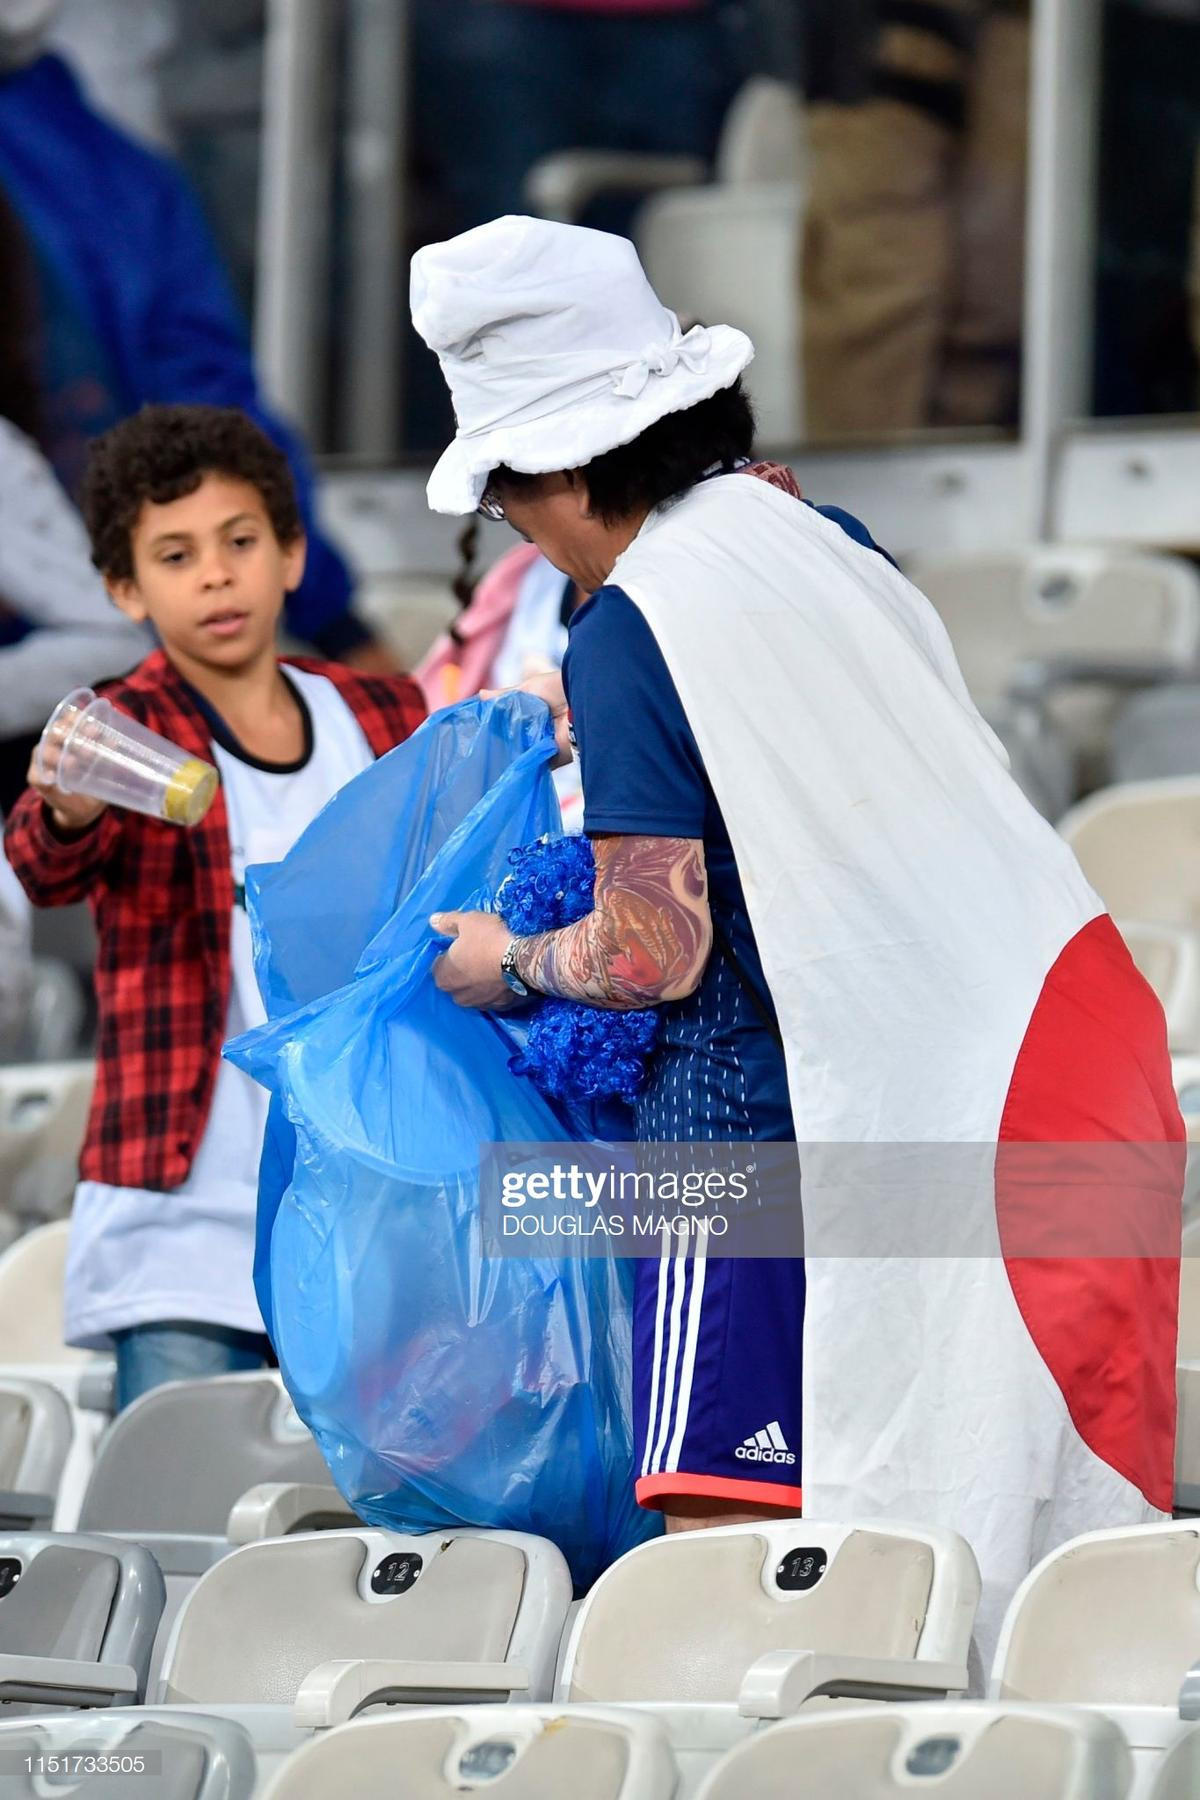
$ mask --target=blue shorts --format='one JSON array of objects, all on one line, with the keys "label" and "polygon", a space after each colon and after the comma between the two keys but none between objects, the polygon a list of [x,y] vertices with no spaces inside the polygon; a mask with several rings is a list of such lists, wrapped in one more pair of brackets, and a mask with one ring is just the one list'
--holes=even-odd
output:
[{"label": "blue shorts", "polygon": [[637,1498],[642,1505],[668,1508],[672,1497],[695,1496],[801,1510],[801,1383],[805,1277],[802,1259],[740,1259],[680,1253],[659,1261],[639,1261],[635,1275],[634,1380]]}]

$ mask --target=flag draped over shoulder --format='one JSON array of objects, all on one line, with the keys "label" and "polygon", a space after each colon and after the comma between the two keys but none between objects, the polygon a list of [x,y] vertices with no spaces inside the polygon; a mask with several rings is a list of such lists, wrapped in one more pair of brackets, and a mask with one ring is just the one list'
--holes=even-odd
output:
[{"label": "flag draped over shoulder", "polygon": [[735,475],[706,483],[652,516],[610,576],[642,610],[666,658],[725,819],[784,1040],[801,1165],[807,1274],[801,1474],[806,1514],[816,1518],[882,1517],[945,1525],[968,1537],[984,1573],[979,1648],[992,1648],[1003,1607],[1026,1570],[1052,1546],[1084,1530],[1154,1519],[1171,1508],[1175,1418],[1174,1376],[1183,1129],[1172,1089],[1162,1013],[1069,849],[1011,780],[1004,751],[971,702],[937,613],[888,561],[772,484]]}]

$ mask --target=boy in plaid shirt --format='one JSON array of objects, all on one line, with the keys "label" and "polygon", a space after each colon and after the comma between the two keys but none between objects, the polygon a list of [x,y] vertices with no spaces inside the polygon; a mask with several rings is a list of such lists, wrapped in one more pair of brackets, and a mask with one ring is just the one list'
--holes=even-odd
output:
[{"label": "boy in plaid shirt", "polygon": [[66,1287],[66,1338],[77,1346],[116,1349],[119,1406],[164,1380],[259,1367],[270,1357],[251,1282],[257,1176],[268,1096],[220,1057],[224,1040],[262,1021],[242,885],[247,865],[278,860],[343,783],[409,735],[425,716],[420,692],[409,678],[359,676],[340,666],[276,657],[275,634],[283,603],[304,573],[305,541],[291,477],[283,455],[244,413],[202,406],[149,407],[102,437],[92,449],[84,507],[96,562],[122,612],[153,626],[162,645],[128,676],[103,688],[112,702],[176,744],[218,765],[222,786],[206,818],[191,831],[39,784],[36,771],[6,825],[5,852],[31,900],[40,907],[88,901],[100,938],[95,978],[99,1010],[97,1083],[73,1213]]}]

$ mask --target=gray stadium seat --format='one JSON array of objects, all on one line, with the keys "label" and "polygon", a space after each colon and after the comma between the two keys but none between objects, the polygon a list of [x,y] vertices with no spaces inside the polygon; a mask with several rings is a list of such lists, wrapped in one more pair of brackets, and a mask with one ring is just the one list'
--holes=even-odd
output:
[{"label": "gray stadium seat", "polygon": [[335,1487],[311,1483],[264,1483],[249,1490],[234,1504],[226,1528],[226,1536],[230,1546],[239,1546],[268,1539],[297,1534],[356,1527],[361,1521]]},{"label": "gray stadium seat", "polygon": [[1180,1511],[1200,1514],[1200,1217],[1185,1218],[1180,1271],[1179,1331],[1177,1350],[1177,1380],[1178,1416],[1176,1440],[1175,1507]]},{"label": "gray stadium seat", "polygon": [[100,1442],[79,1511],[78,1530],[132,1538],[151,1551],[166,1577],[166,1599],[159,1650],[185,1597],[200,1576],[232,1548],[226,1531],[236,1502],[261,1483],[329,1483],[328,1470],[313,1437],[297,1418],[277,1373],[263,1372],[165,1384],[142,1396],[118,1416]]},{"label": "gray stadium seat", "polygon": [[1117,919],[1200,931],[1200,777],[1182,777],[1114,786],[1093,794],[1062,819],[1059,830],[1073,849],[1087,877]]},{"label": "gray stadium seat", "polygon": [[1154,1778],[1147,1800],[1193,1800],[1200,1791],[1200,1729],[1192,1729],[1182,1736],[1163,1758]]},{"label": "gray stadium seat", "polygon": [[75,1062],[0,1066],[0,1207],[31,1223],[63,1215],[69,1208],[78,1176],[78,1161],[94,1087],[95,1071],[93,1062]]},{"label": "gray stadium seat", "polygon": [[1074,797],[1076,778],[1073,753],[1065,734],[1050,716],[1044,706],[1028,703],[995,705],[988,709],[987,719],[1008,754],[1011,773],[1026,796],[1042,815],[1053,822],[1065,812]]},{"label": "gray stadium seat", "polygon": [[1088,779],[1105,779],[1109,738],[1120,699],[1133,688],[1194,674],[1200,659],[1200,573],[1183,559],[1139,550],[1105,546],[1056,544],[915,558],[906,569],[912,580],[927,594],[945,622],[971,695],[988,719],[1001,719],[1017,697],[1045,705],[1049,719],[1067,736]]},{"label": "gray stadium seat", "polygon": [[54,1536],[31,1532],[0,1536],[0,1718],[13,1703],[71,1706],[130,1705],[143,1697],[153,1645],[164,1602],[163,1580],[154,1559],[142,1547],[83,1535]]},{"label": "gray stadium seat", "polygon": [[72,1442],[73,1427],[70,1407],[58,1389],[47,1383],[0,1373],[0,1530],[51,1525],[55,1499]]},{"label": "gray stadium seat", "polygon": [[942,1800],[1090,1800],[1126,1800],[1133,1774],[1132,1756],[1118,1727],[1108,1719],[1063,1708],[995,1707],[973,1702],[955,1705],[898,1706],[869,1711],[853,1709],[780,1723],[750,1738],[723,1758],[701,1785],[695,1800],[854,1800],[908,1800],[927,1789]]},{"label": "gray stadium seat", "polygon": [[992,1679],[992,1697],[1063,1704],[1176,1706],[1184,1677],[1200,1650],[1200,1526],[1171,1522],[1087,1534],[1056,1549],[1026,1578],[1012,1602],[1003,1627]]},{"label": "gray stadium seat", "polygon": [[1200,683],[1176,683],[1152,689],[1131,698],[1121,712],[1113,728],[1110,750],[1111,780],[1121,783],[1200,774]]},{"label": "gray stadium seat", "polygon": [[690,158],[646,157],[619,151],[563,150],[538,162],[525,178],[531,212],[571,221],[604,191],[643,192],[650,196],[637,214],[634,235],[647,275],[663,302],[683,319],[721,320],[749,333],[757,354],[745,377],[758,417],[761,442],[791,450],[804,436],[800,265],[807,186],[807,160],[802,96],[794,85],[758,75],[745,84],[727,113],[712,182],[705,182],[703,165]]},{"label": "gray stadium seat", "polygon": [[1200,932],[1184,927],[1117,918],[1116,922],[1139,970],[1155,991],[1163,1007],[1167,1026],[1168,1042],[1173,1051],[1183,1053],[1200,1047]]},{"label": "gray stadium seat", "polygon": [[881,1692],[917,1695],[966,1689],[968,1648],[979,1595],[979,1573],[969,1546],[952,1533],[890,1524],[830,1525],[804,1518],[668,1535],[630,1551],[600,1577],[578,1612],[563,1663],[559,1697],[588,1701],[741,1702],[742,1710],[769,1717],[772,1699],[789,1712],[811,1695],[828,1693],[873,1698]]},{"label": "gray stadium seat", "polygon": [[968,1655],[981,1584],[973,1553],[962,1539],[948,1532],[884,1523],[826,1525],[806,1518],[672,1534],[630,1551],[601,1576],[579,1608],[564,1651],[555,1695],[558,1700],[649,1709],[665,1724],[687,1788],[720,1754],[769,1721],[784,1718],[825,1697],[887,1700],[940,1697],[969,1687]]},{"label": "gray stadium seat", "polygon": [[[167,1710],[138,1708],[90,1712],[84,1717],[67,1716],[0,1724],[0,1791],[7,1800],[41,1800],[50,1792],[64,1800],[197,1800],[252,1800],[257,1776],[254,1753],[246,1734],[229,1720]],[[39,1773],[47,1760],[69,1758],[77,1775]]]},{"label": "gray stadium seat", "polygon": [[[765,76],[756,76],[746,82],[727,110],[715,161],[715,185],[737,188],[762,184],[797,183],[804,179],[807,163],[802,95],[792,84]],[[702,160],[688,156],[651,154],[615,149],[566,149],[552,153],[534,164],[524,180],[529,210],[547,218],[576,223],[597,196],[611,191],[652,193],[704,184],[706,171]]]},{"label": "gray stadium seat", "polygon": [[0,1256],[0,1367],[26,1366],[83,1366],[92,1360],[86,1352],[66,1348],[63,1343],[63,1279],[69,1231],[67,1221],[57,1221],[29,1231]]},{"label": "gray stadium seat", "polygon": [[285,1761],[265,1789],[261,1800],[341,1800],[349,1794],[367,1800],[390,1793],[421,1800],[448,1800],[465,1792],[492,1795],[498,1800],[649,1800],[671,1800],[676,1791],[676,1765],[661,1725],[650,1715],[602,1709],[512,1706],[409,1712],[366,1718],[320,1735]]},{"label": "gray stadium seat", "polygon": [[264,1372],[166,1384],[141,1397],[118,1416],[102,1442],[80,1513],[79,1528],[84,1531],[224,1537],[232,1506],[247,1490],[265,1482],[310,1482],[328,1485],[328,1469],[312,1435],[296,1419],[278,1375]]},{"label": "gray stadium seat", "polygon": [[[800,268],[807,190],[799,180],[735,184],[720,183],[659,193],[646,201],[636,220],[636,238],[647,276],[663,303],[683,318],[720,319],[748,333],[755,346],[755,357],[744,378],[758,417],[761,444],[785,452],[804,439],[804,413]],[[744,278],[747,267],[757,270],[753,282]]]},{"label": "gray stadium seat", "polygon": [[33,961],[33,979],[26,1030],[26,1053],[33,1062],[63,1062],[78,1056],[83,1048],[87,1009],[83,985],[78,974],[67,962],[51,957],[35,957]]},{"label": "gray stadium seat", "polygon": [[1059,830],[1076,854],[1084,873],[1119,924],[1143,973],[1155,988],[1166,1012],[1172,1048],[1181,1051],[1200,1049],[1200,776],[1136,782],[1100,790],[1075,807],[1060,821]]},{"label": "gray stadium seat", "polygon": [[1141,1786],[1163,1755],[1189,1728],[1181,1722],[1181,1696],[1200,1653],[1200,1524],[1167,1522],[1088,1533],[1057,1548],[1030,1573],[1012,1600],[1002,1628],[989,1691],[991,1699],[1094,1707],[1116,1719],[1132,1748]]},{"label": "gray stadium seat", "polygon": [[516,1696],[537,1700],[549,1699],[558,1647],[571,1596],[570,1572],[557,1548],[541,1539],[507,1532],[455,1531],[409,1536],[358,1528],[258,1542],[235,1550],[203,1575],[182,1605],[163,1657],[155,1701],[217,1708],[292,1707],[300,1729],[322,1728],[344,1722],[367,1705],[400,1698],[409,1703]]},{"label": "gray stadium seat", "polygon": [[28,1231],[0,1255],[0,1374],[46,1382],[58,1389],[70,1407],[73,1430],[71,1450],[58,1489],[55,1526],[70,1531],[77,1527],[79,1506],[93,1463],[96,1444],[112,1404],[114,1359],[67,1347],[63,1344],[63,1278],[70,1226],[64,1219]]},{"label": "gray stadium seat", "polygon": [[1172,1058],[1172,1071],[1177,1096],[1190,1140],[1200,1140],[1200,1054],[1182,1054]]}]

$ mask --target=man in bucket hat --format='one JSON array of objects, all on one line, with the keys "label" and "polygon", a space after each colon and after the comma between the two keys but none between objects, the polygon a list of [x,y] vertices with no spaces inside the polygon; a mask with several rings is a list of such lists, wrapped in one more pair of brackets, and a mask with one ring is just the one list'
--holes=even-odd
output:
[{"label": "man in bucket hat", "polygon": [[[579,745],[587,829],[596,846],[596,912],[564,931],[514,940],[494,914],[442,914],[434,923],[455,940],[437,967],[438,983],[464,1005],[498,1007],[522,990],[665,1012],[664,1042],[639,1105],[638,1134],[648,1140],[798,1141],[807,1263],[684,1254],[640,1266],[634,1343],[639,1499],[682,1524],[803,1510],[814,1518],[905,1517],[958,1530],[974,1545],[985,1579],[979,1643],[989,1649],[1005,1602],[1038,1555],[1081,1530],[1159,1517],[1171,1507],[1182,1123],[1174,1099],[1161,1010],[1066,846],[1019,792],[997,741],[970,702],[940,621],[855,521],[804,504],[787,470],[752,462],[752,420],[738,381],[753,348],[721,325],[684,331],[651,292],[629,243],[573,227],[510,217],[417,254],[412,285],[414,323],[442,361],[459,429],[428,484],[434,510],[504,517],[592,597],[574,615],[561,689],[542,690]],[[1074,1242],[1024,1256],[1033,1185],[992,1179],[998,1143],[1057,1147],[1082,1139],[1151,1151],[1138,1173],[1139,1249],[1086,1255]],[[963,1147],[992,1146],[975,1240],[920,1242],[923,1204]],[[892,1207],[881,1214],[847,1171],[870,1153]],[[907,1211],[897,1201],[916,1161],[923,1172]],[[1033,1221],[1058,1218],[1042,1179]]]}]

